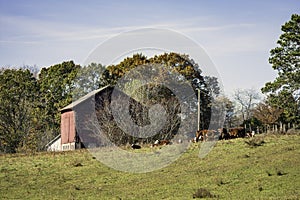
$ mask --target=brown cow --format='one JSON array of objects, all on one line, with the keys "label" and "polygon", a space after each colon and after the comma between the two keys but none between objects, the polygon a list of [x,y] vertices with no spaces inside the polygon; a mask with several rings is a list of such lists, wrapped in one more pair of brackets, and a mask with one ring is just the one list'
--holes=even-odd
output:
[{"label": "brown cow", "polygon": [[229,131],[230,138],[232,138],[245,137],[246,135],[245,130],[246,129],[242,127],[239,127],[235,128],[230,128]]},{"label": "brown cow", "polygon": [[203,130],[203,137],[204,141],[210,141],[215,139],[215,133],[218,131],[212,130]]},{"label": "brown cow", "polygon": [[168,140],[160,140],[159,144],[162,145],[168,145],[172,143]]},{"label": "brown cow", "polygon": [[168,145],[172,143],[168,140],[157,140],[150,146],[153,147],[157,146]]},{"label": "brown cow", "polygon": [[219,134],[220,134],[219,138],[220,140],[225,139],[226,140],[230,139],[230,135],[227,130],[226,128],[222,128],[218,129]]},{"label": "brown cow", "polygon": [[205,141],[214,139],[216,131],[214,130],[210,130],[204,129],[206,130],[200,130],[196,131],[196,136],[193,141],[194,142]]},{"label": "brown cow", "polygon": [[191,141],[195,143],[200,141],[198,140],[201,140],[202,136],[202,132],[199,130],[197,130],[194,138],[194,139]]}]

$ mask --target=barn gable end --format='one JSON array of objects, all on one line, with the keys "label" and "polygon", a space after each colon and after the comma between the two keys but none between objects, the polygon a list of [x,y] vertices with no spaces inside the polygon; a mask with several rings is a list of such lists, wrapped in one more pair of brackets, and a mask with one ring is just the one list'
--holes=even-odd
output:
[{"label": "barn gable end", "polygon": [[[107,145],[112,138],[108,138],[106,134],[102,134],[102,132],[106,133],[105,128],[109,123],[109,127],[112,125],[117,127],[115,131],[122,132],[113,119],[111,112],[107,106],[110,107],[111,101],[112,92],[120,99],[125,101],[129,99],[133,106],[134,105],[133,109],[146,111],[148,108],[144,106],[136,100],[129,97],[126,94],[111,86],[107,86],[100,89],[91,92],[70,104],[62,109],[61,110],[61,132],[60,137],[61,147],[61,151],[73,150],[84,147],[98,147]],[[146,125],[148,122],[148,118],[145,113],[143,116],[135,114],[134,110],[133,111],[132,116],[135,122],[143,121]],[[94,125],[93,122],[98,122],[99,124]],[[99,129],[99,125],[105,127],[103,128]]]},{"label": "barn gable end", "polygon": [[104,87],[93,91],[73,102],[60,110],[61,114],[61,131],[60,135],[56,136],[53,140],[46,145],[47,152],[48,151],[61,151],[74,150],[77,148],[81,148],[81,143],[77,133],[76,132],[76,109],[74,108],[78,108],[77,109],[84,104],[88,104],[91,103],[96,94],[97,94],[102,91],[109,88],[113,88],[110,86],[106,86]]}]

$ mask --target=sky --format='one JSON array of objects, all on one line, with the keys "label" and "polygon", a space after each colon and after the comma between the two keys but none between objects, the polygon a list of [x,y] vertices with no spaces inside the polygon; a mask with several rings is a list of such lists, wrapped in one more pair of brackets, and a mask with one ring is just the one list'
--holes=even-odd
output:
[{"label": "sky", "polygon": [[202,47],[214,64],[227,95],[231,95],[238,89],[254,89],[258,91],[266,82],[274,80],[277,74],[268,62],[270,49],[275,47],[281,33],[281,26],[290,19],[291,15],[300,11],[300,0],[218,0],[180,1],[162,0],[140,1],[89,0],[85,1],[71,0],[60,1],[56,0],[49,1],[31,0],[0,0],[0,67],[19,67],[24,65],[46,67],[66,61],[71,60],[78,64],[83,64],[91,52],[102,43],[122,33],[142,28],[155,28],[172,30],[184,35],[192,40]]}]

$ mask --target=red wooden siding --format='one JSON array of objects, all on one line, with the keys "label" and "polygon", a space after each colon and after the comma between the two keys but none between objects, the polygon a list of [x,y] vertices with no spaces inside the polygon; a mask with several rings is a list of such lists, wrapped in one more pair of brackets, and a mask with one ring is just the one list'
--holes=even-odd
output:
[{"label": "red wooden siding", "polygon": [[70,143],[75,141],[75,124],[74,111],[68,111],[70,112],[66,112],[61,115],[61,143],[63,144]]}]

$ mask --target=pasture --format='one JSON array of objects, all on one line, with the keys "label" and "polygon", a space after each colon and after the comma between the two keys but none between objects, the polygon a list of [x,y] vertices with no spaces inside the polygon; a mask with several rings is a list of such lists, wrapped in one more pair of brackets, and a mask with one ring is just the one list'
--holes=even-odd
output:
[{"label": "pasture", "polygon": [[[189,149],[177,160],[165,168],[152,172],[136,174],[117,171],[107,167],[95,159],[85,149],[71,152],[51,153],[44,152],[30,155],[18,154],[0,155],[0,199],[191,199],[201,197],[221,199],[300,199],[300,135],[258,135],[253,138],[243,138],[218,141],[212,151],[203,160],[198,157],[200,143],[193,143]],[[143,148],[133,151],[144,151],[148,149]]]}]

